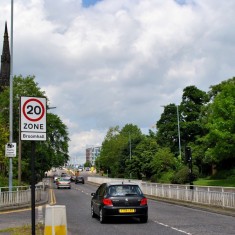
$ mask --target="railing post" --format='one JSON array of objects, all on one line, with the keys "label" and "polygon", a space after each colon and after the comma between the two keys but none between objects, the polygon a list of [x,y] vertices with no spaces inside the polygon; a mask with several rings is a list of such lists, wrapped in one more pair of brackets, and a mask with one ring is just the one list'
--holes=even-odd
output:
[{"label": "railing post", "polygon": [[225,205],[225,200],[224,195],[225,197],[224,192],[224,188],[222,188],[222,205],[223,209]]},{"label": "railing post", "polygon": [[179,200],[179,186],[177,184],[177,198],[175,199]]},{"label": "railing post", "polygon": [[210,188],[208,186],[208,202],[210,206],[211,201],[211,197]]},{"label": "railing post", "polygon": [[17,186],[17,190],[16,193],[17,191],[16,199],[17,205],[19,202],[19,188]]}]

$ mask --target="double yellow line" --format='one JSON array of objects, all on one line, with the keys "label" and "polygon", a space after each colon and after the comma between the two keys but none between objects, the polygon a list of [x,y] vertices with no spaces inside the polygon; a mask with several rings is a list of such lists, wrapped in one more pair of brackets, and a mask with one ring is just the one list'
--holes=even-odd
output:
[{"label": "double yellow line", "polygon": [[56,204],[56,199],[55,194],[53,189],[50,189],[49,194],[49,204],[52,205]]}]

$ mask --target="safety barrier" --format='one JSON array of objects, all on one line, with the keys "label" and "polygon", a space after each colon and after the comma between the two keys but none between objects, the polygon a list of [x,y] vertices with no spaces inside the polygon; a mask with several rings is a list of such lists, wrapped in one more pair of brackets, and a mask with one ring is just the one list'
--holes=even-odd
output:
[{"label": "safety barrier", "polygon": [[66,211],[66,207],[63,205],[56,205],[52,206],[48,205],[46,206],[45,219],[44,235],[67,235],[67,224]]},{"label": "safety barrier", "polygon": [[196,203],[225,208],[235,209],[235,188],[230,187],[197,186],[193,186],[192,190],[189,185],[178,185],[166,184],[146,183],[142,183],[141,185],[144,193],[148,195],[177,200]]},{"label": "safety barrier", "polygon": [[[18,186],[12,188],[12,191],[9,191],[8,187],[1,187],[0,190],[0,209],[3,208],[11,206],[17,206],[27,204],[31,202],[31,191],[30,186]],[[42,191],[44,190],[42,186],[36,186],[35,191],[35,201],[37,202],[42,200]]]},{"label": "safety barrier", "polygon": [[[144,194],[151,196],[155,196],[161,198],[171,199],[180,201],[196,203],[225,208],[235,209],[235,187],[224,187],[202,186],[198,186],[194,185],[193,187],[189,185],[165,184],[151,183],[140,181],[131,180],[131,181],[139,184]],[[96,177],[88,177],[88,181],[93,182],[99,184],[106,182],[116,181],[123,181],[127,182],[128,180],[114,178]]]}]

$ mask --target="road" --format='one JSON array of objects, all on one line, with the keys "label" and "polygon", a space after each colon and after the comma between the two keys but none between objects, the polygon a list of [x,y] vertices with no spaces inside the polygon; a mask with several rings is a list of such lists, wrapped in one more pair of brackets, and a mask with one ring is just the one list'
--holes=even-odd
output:
[{"label": "road", "polygon": [[[92,218],[90,214],[90,206],[91,192],[95,192],[96,186],[89,184],[76,184],[72,183],[72,189],[56,189],[55,185],[53,184],[57,205],[65,205],[66,207],[68,235],[87,235],[96,234],[103,235],[110,234],[114,235],[118,234],[129,235],[186,235],[228,235],[235,234],[235,219],[234,217],[222,215],[190,208],[166,203],[148,199],[149,209],[149,221],[145,224],[139,223],[138,219],[114,219],[105,224],[101,224],[97,218]],[[30,224],[30,211],[23,211],[21,212],[5,214],[0,214],[0,228],[2,228],[2,223],[16,224],[16,221],[23,224]],[[37,209],[36,216],[41,216]]]}]

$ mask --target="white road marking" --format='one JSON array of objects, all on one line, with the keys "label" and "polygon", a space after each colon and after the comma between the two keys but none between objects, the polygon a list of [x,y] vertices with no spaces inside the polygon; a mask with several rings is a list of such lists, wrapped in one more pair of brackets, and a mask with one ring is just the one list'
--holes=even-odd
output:
[{"label": "white road marking", "polygon": [[178,229],[174,227],[172,227],[166,224],[162,223],[158,221],[154,221],[154,222],[159,224],[160,225],[171,228],[172,229],[185,234],[188,235],[192,235],[192,234],[182,230]]}]

